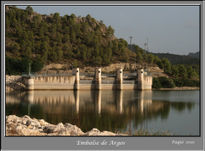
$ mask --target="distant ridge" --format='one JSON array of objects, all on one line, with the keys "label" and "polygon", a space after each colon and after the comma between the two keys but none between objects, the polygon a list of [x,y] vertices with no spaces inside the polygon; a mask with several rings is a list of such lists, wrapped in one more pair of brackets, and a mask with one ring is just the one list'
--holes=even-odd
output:
[{"label": "distant ridge", "polygon": [[181,55],[166,53],[151,53],[154,55],[158,56],[160,58],[166,58],[173,64],[199,64],[199,52],[195,53],[190,53],[187,55]]},{"label": "distant ridge", "polygon": [[187,55],[194,58],[198,58],[198,60],[200,56],[199,52],[195,52],[197,53],[190,53]]}]

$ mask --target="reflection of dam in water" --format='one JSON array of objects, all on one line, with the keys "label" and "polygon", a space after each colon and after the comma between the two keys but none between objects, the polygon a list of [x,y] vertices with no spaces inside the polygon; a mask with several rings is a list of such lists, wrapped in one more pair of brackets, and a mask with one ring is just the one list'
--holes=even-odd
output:
[{"label": "reflection of dam in water", "polygon": [[[111,112],[115,112],[122,113],[127,110],[125,109],[129,104],[132,100],[130,100],[133,94],[128,91],[125,92],[121,90],[117,91],[104,91],[98,90],[100,91],[30,91],[19,94],[19,96],[13,95],[15,96],[9,95],[7,95],[7,102],[5,103],[18,103],[20,99],[21,101],[29,103],[30,105],[35,104],[39,104],[46,105],[44,111],[47,107],[51,106],[55,106],[57,108],[62,105],[69,104],[67,105],[75,106],[75,109],[76,113],[79,113],[81,107],[87,107],[93,104],[95,109],[99,115],[101,112],[102,108]],[[139,91],[138,94],[138,111],[143,112],[145,108],[146,108],[152,104],[152,91]]]},{"label": "reflection of dam in water", "polygon": [[[95,127],[101,130],[107,130],[117,132],[115,131],[134,133],[136,129],[152,129],[153,127],[157,130],[165,129],[178,134],[194,134],[198,134],[199,108],[199,91],[146,91],[124,90],[113,91],[111,90],[97,90],[93,91],[85,90],[80,90],[76,91],[34,91],[11,93],[6,93],[6,115],[14,114],[18,116],[28,115],[38,119],[44,119],[50,123],[57,124],[61,122],[64,123],[70,123],[78,126],[84,131],[88,131]],[[152,123],[156,121],[156,125]]]},{"label": "reflection of dam in water", "polygon": [[27,103],[31,106],[37,104],[43,106],[43,110],[47,112],[55,112],[56,113],[65,112],[60,108],[65,107],[72,107],[74,113],[79,113],[81,109],[85,109],[85,108],[94,110],[96,113],[101,114],[102,110],[106,110],[106,112],[117,113],[121,114],[128,111],[133,113],[138,112],[138,113],[149,112],[156,112],[161,109],[163,109],[166,105],[177,108],[180,104],[181,108],[187,105],[189,109],[192,103],[186,102],[188,103],[182,102],[172,102],[152,100],[152,95],[153,91],[132,91],[126,90],[128,91],[123,90],[115,91],[102,90],[92,91],[81,91],[31,91],[10,95],[6,94],[6,104],[13,104],[22,102]]}]

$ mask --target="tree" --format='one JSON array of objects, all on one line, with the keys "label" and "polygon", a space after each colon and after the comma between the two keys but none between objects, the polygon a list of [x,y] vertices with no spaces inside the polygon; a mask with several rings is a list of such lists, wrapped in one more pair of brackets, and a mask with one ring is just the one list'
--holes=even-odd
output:
[{"label": "tree", "polygon": [[154,60],[154,56],[152,54],[148,54],[147,60],[148,58],[147,62],[151,64],[153,64]]},{"label": "tree", "polygon": [[168,74],[171,74],[171,64],[167,58],[163,58],[162,61],[164,72]]},{"label": "tree", "polygon": [[160,78],[153,78],[153,83],[152,88],[154,88],[158,89],[162,87],[160,82],[159,79]]},{"label": "tree", "polygon": [[64,57],[69,59],[72,58],[73,54],[71,46],[69,43],[65,43],[62,48],[64,55]]},{"label": "tree", "polygon": [[171,88],[175,87],[175,84],[173,80],[166,77],[159,77],[159,80],[162,87],[167,88]]},{"label": "tree", "polygon": [[11,24],[9,19],[7,15],[4,17],[6,17],[5,21],[6,27],[6,29],[7,31],[10,26],[10,24]]},{"label": "tree", "polygon": [[94,62],[95,66],[100,66],[102,63],[102,58],[99,56],[98,56],[94,58]]},{"label": "tree", "polygon": [[187,70],[186,68],[187,72],[187,77],[190,79],[197,79],[198,77],[197,73],[195,72],[191,66],[187,66]]},{"label": "tree", "polygon": [[44,64],[41,58],[39,57],[35,58],[32,62],[31,69],[32,72],[37,72],[41,70],[43,68]]},{"label": "tree", "polygon": [[70,42],[70,38],[69,34],[65,34],[63,38],[62,37],[62,42],[65,43],[69,43]]},{"label": "tree", "polygon": [[40,15],[36,15],[38,16],[34,16],[33,19],[33,29],[38,29],[39,24],[41,23],[41,19]]},{"label": "tree", "polygon": [[180,77],[179,76],[179,73],[178,66],[174,65],[172,65],[171,68],[171,75],[175,77],[176,78]]},{"label": "tree", "polygon": [[142,63],[143,59],[142,54],[138,51],[137,50],[136,57],[136,62],[138,63]]},{"label": "tree", "polygon": [[107,37],[111,37],[114,33],[114,29],[110,26],[109,25],[106,33],[106,34]]},{"label": "tree", "polygon": [[57,29],[59,30],[61,27],[61,18],[59,13],[54,13],[53,18],[53,23],[56,24]]},{"label": "tree", "polygon": [[184,65],[180,64],[179,66],[178,64],[178,68],[179,76],[182,78],[187,78],[187,71]]},{"label": "tree", "polygon": [[31,59],[32,55],[32,52],[30,47],[27,47],[24,52],[25,57],[27,57],[27,58]]},{"label": "tree", "polygon": [[71,30],[70,40],[73,44],[76,40],[76,34],[74,30]]},{"label": "tree", "polygon": [[76,17],[76,15],[72,13],[71,16],[72,19],[75,19]]},{"label": "tree", "polygon": [[31,6],[27,6],[26,9],[26,10],[30,16],[33,12],[33,8]]}]

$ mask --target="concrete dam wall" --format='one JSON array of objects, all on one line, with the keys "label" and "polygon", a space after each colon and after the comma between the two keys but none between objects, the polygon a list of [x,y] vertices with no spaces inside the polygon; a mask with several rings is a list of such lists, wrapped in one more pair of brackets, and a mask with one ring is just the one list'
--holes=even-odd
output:
[{"label": "concrete dam wall", "polygon": [[128,76],[127,80],[123,74],[123,70],[121,69],[117,70],[116,75],[111,77],[107,76],[102,76],[101,68],[96,68],[95,73],[93,77],[85,76],[80,76],[80,72],[78,67],[77,69],[73,70],[73,74],[68,76],[37,76],[31,76],[27,77],[25,81],[26,81],[25,85],[27,86],[27,90],[86,90],[93,89],[95,90],[112,89],[120,90],[125,89],[132,89],[147,90],[151,90],[152,88],[152,76],[148,75],[147,74],[143,69],[141,69],[137,71],[137,75],[136,77],[132,77],[132,79]]}]

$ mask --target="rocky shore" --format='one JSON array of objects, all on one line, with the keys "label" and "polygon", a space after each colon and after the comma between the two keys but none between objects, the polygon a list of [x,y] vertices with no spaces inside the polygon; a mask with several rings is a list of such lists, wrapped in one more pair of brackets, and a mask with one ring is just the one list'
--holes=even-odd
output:
[{"label": "rocky shore", "polygon": [[30,118],[30,117],[26,115],[22,117],[19,117],[15,115],[8,115],[10,116],[6,116],[6,136],[118,136],[127,135],[125,134],[118,134],[108,131],[102,131],[102,132],[95,128],[87,132],[84,132],[79,128],[75,125],[73,125],[69,123],[64,123],[66,124],[60,123],[56,125],[52,124],[51,124],[47,122],[42,119],[39,120],[34,118]]}]

